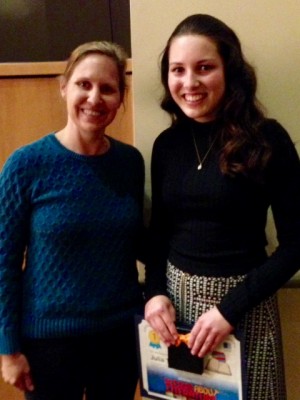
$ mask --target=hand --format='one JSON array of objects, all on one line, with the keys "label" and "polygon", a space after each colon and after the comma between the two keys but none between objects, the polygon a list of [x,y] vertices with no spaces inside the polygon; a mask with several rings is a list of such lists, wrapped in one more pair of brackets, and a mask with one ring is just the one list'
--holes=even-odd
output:
[{"label": "hand", "polygon": [[2,355],[2,375],[4,382],[8,383],[23,391],[30,391],[34,390],[34,388],[30,372],[30,367],[26,357],[20,353],[16,353],[11,355]]},{"label": "hand", "polygon": [[158,334],[161,340],[168,346],[171,344],[175,344],[178,334],[175,324],[175,310],[169,298],[163,295],[158,295],[153,297],[146,303],[145,310],[145,318],[151,326]]},{"label": "hand", "polygon": [[191,353],[200,357],[203,357],[215,349],[219,344],[223,342],[225,338],[229,335],[233,328],[228,322],[222,315],[216,307],[214,307],[208,311],[201,315],[201,316],[196,322],[193,328],[192,328],[188,344],[188,346],[191,350]]}]

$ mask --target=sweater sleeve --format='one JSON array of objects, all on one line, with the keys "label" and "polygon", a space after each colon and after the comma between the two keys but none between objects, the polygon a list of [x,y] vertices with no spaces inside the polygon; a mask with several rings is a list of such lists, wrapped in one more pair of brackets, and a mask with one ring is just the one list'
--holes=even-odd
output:
[{"label": "sweater sleeve", "polygon": [[278,246],[271,256],[262,265],[252,270],[246,275],[245,280],[226,295],[218,307],[223,316],[234,326],[246,312],[277,291],[297,272],[300,266],[300,168],[299,157],[294,145],[287,132],[277,122],[273,121],[266,126],[266,135],[272,146],[272,156],[267,171],[267,188],[270,198],[270,204],[275,224],[278,243]]},{"label": "sweater sleeve", "polygon": [[16,352],[20,350],[19,336],[20,326],[21,298],[22,292],[21,287],[23,258],[26,246],[26,240],[29,221],[29,205],[27,189],[27,178],[26,178],[28,167],[23,161],[21,156],[21,151],[17,151],[8,159],[1,172],[0,179],[0,354],[8,354]]},{"label": "sweater sleeve", "polygon": [[145,275],[145,296],[147,300],[156,295],[167,295],[166,284],[166,271],[167,259],[169,251],[168,235],[169,225],[168,214],[165,209],[162,198],[163,172],[163,168],[164,152],[161,140],[157,140],[154,142],[151,161],[151,176],[152,198],[152,204],[150,224],[148,234],[148,246]]}]

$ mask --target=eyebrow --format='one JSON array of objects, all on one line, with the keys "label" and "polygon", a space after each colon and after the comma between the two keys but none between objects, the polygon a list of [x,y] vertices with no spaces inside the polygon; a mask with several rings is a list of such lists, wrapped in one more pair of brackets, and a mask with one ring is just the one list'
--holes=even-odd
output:
[{"label": "eyebrow", "polygon": [[[215,62],[215,59],[211,58],[205,58],[207,59],[203,59],[196,62],[195,64],[201,64],[209,62]],[[185,63],[183,60],[183,62],[177,61],[172,61],[174,62],[169,62],[169,65],[181,65]]]},{"label": "eyebrow", "polygon": [[80,76],[76,78],[75,81],[90,80],[91,80],[91,78],[86,76]]}]

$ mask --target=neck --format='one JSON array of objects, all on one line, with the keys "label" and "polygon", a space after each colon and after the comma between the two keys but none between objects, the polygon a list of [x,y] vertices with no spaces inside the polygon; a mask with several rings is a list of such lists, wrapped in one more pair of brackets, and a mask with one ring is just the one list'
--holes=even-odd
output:
[{"label": "neck", "polygon": [[56,137],[63,146],[72,151],[78,154],[85,155],[91,155],[91,156],[104,154],[109,150],[110,146],[110,142],[104,133],[97,135],[87,135],[80,133],[71,133],[65,128],[56,133]]}]

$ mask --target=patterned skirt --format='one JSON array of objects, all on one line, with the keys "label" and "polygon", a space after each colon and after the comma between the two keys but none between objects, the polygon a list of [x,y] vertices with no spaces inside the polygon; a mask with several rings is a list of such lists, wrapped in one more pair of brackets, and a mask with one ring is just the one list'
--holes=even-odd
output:
[{"label": "patterned skirt", "polygon": [[[236,329],[241,340],[243,367],[243,383],[245,396],[244,400],[286,400],[286,395],[280,323],[277,296],[272,296],[247,313]],[[185,325],[192,326],[201,314],[218,304],[226,293],[244,279],[244,276],[224,277],[211,277],[191,275],[168,263],[167,274],[168,293],[176,309],[176,320]]]}]

